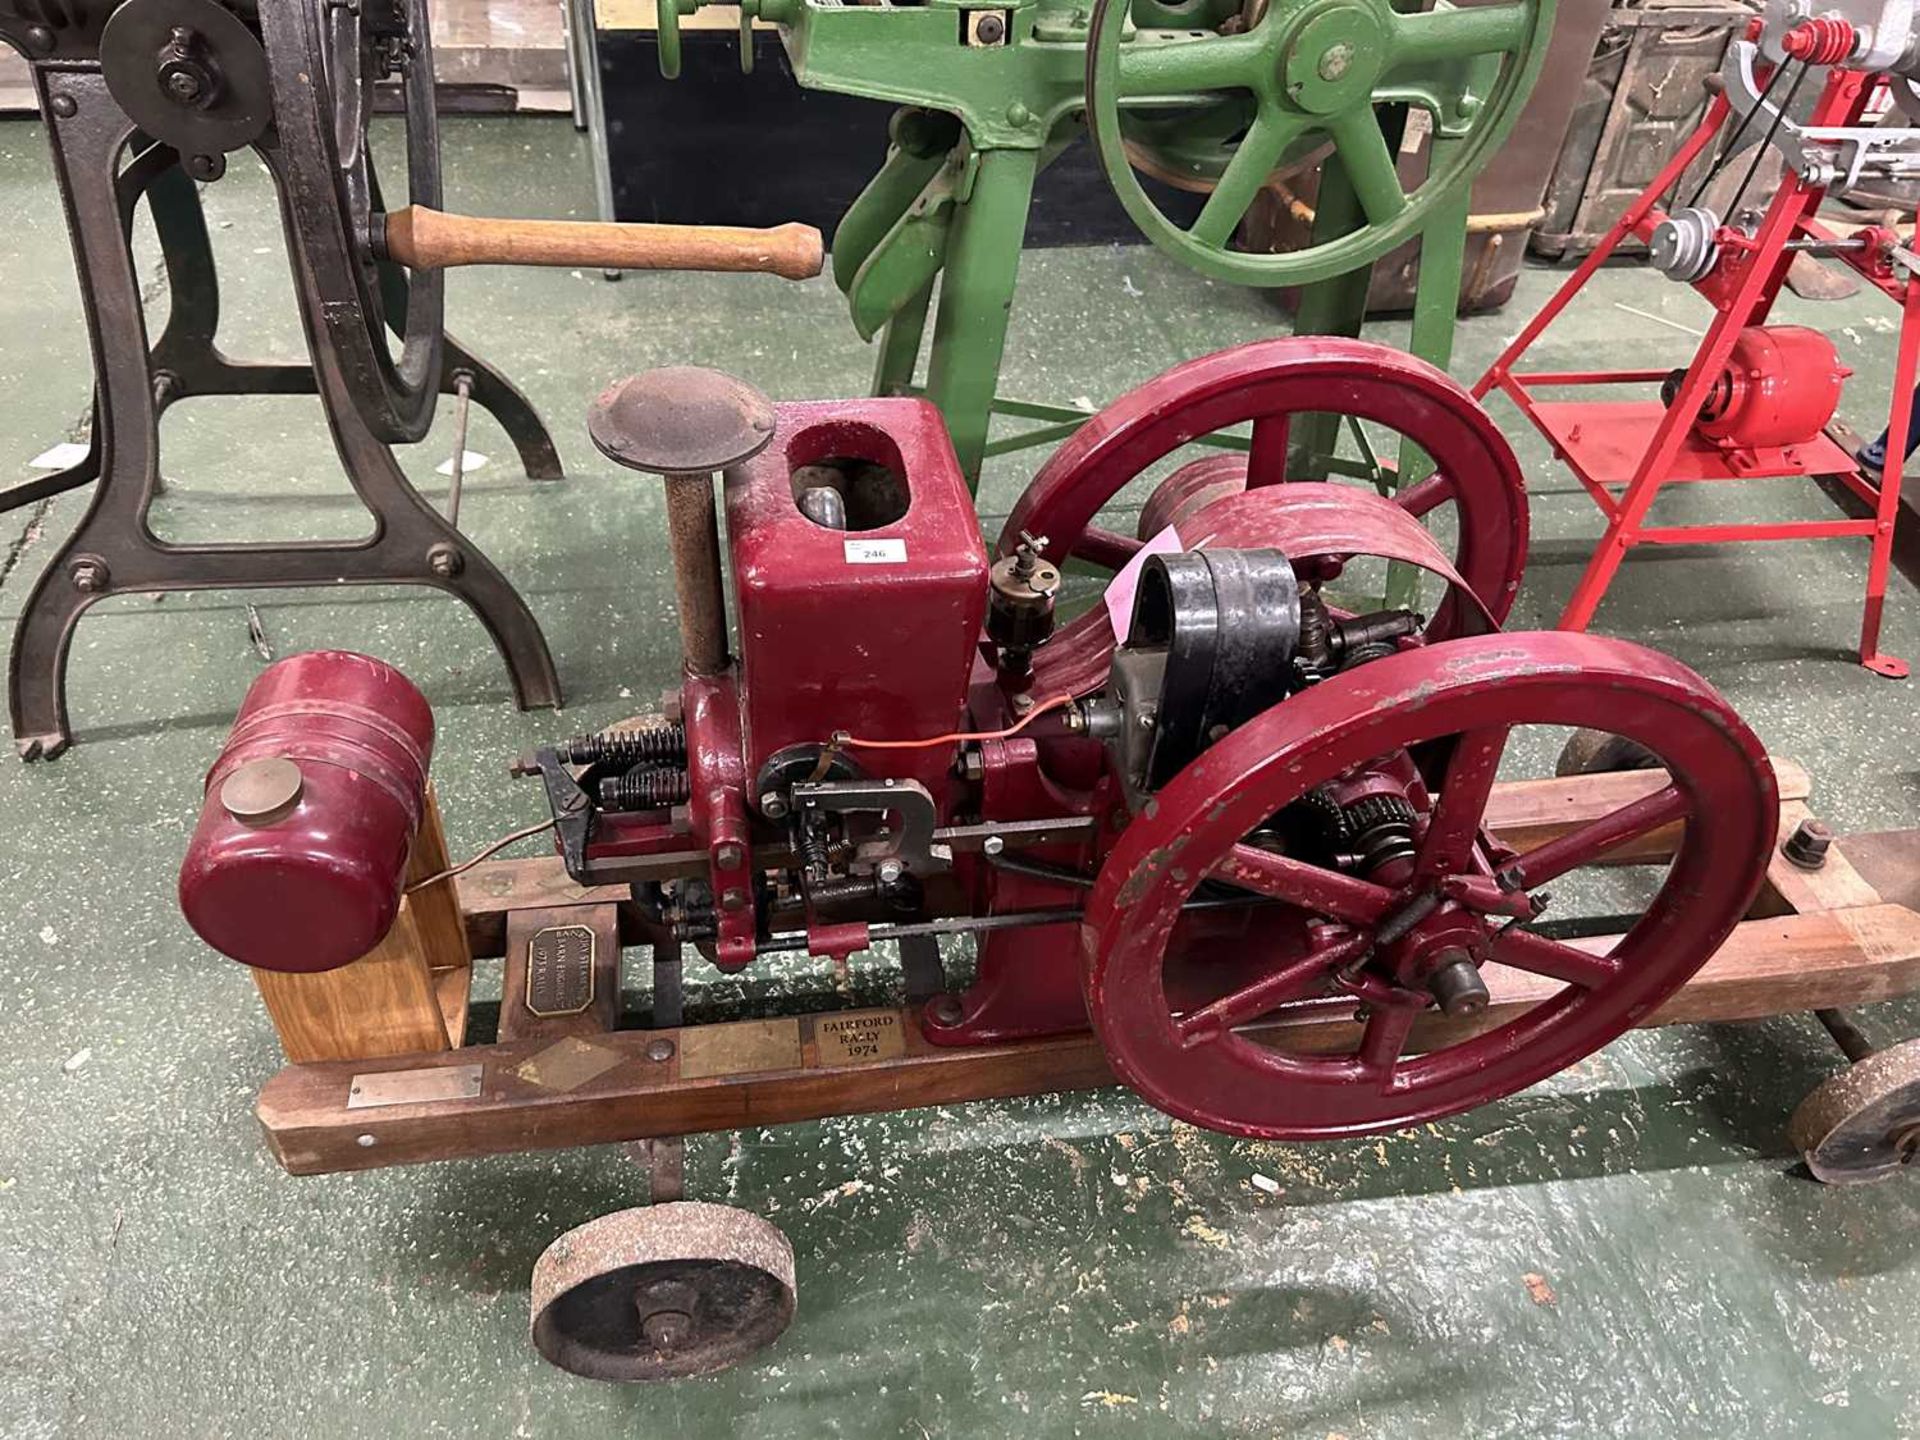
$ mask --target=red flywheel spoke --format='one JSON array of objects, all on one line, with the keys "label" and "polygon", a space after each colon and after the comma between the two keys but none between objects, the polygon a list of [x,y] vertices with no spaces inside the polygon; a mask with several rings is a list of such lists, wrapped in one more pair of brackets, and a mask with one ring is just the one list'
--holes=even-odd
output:
[{"label": "red flywheel spoke", "polygon": [[1212,1038],[1293,1001],[1308,998],[1323,991],[1334,969],[1366,948],[1367,938],[1362,933],[1319,947],[1306,956],[1258,982],[1232,992],[1180,1017],[1175,1026],[1184,1044],[1191,1045]]},{"label": "red flywheel spoke", "polygon": [[1621,961],[1611,955],[1595,954],[1518,927],[1509,926],[1497,936],[1492,947],[1492,957],[1504,964],[1588,989],[1596,989],[1621,975]]},{"label": "red flywheel spoke", "polygon": [[1683,791],[1670,783],[1658,791],[1530,851],[1501,870],[1503,880],[1513,889],[1534,889],[1572,871],[1596,862],[1630,842],[1687,817],[1691,804]]}]

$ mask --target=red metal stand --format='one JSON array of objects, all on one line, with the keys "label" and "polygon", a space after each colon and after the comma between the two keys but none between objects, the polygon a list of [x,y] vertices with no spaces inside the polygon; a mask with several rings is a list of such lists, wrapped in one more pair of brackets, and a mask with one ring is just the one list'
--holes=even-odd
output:
[{"label": "red metal stand", "polygon": [[[1705,437],[1695,426],[1744,329],[1765,323],[1799,241],[1835,242],[1814,216],[1826,191],[1787,173],[1753,236],[1723,227],[1718,233],[1719,259],[1694,285],[1717,313],[1672,400],[1542,400],[1542,390],[1582,386],[1661,385],[1668,370],[1517,372],[1512,368],[1629,234],[1647,242],[1665,217],[1658,203],[1720,131],[1732,108],[1720,95],[1697,130],[1543,309],[1530,321],[1473,388],[1476,399],[1498,386],[1546,438],[1607,516],[1607,529],[1558,623],[1564,629],[1585,630],[1629,548],[1638,544],[1711,544],[1738,541],[1868,537],[1872,543],[1860,643],[1860,662],[1882,676],[1906,677],[1909,666],[1878,646],[1920,337],[1920,285],[1909,270],[1895,271],[1890,259],[1896,240],[1889,231],[1860,231],[1861,247],[1835,255],[1902,307],[1902,329],[1892,395],[1887,474],[1878,482],[1863,472],[1855,458],[1823,432],[1784,447],[1743,445]],[[1671,526],[1644,524],[1661,487],[1673,483],[1832,475],[1869,506],[1871,519]],[[1808,124],[1858,125],[1878,77],[1835,67]]]}]

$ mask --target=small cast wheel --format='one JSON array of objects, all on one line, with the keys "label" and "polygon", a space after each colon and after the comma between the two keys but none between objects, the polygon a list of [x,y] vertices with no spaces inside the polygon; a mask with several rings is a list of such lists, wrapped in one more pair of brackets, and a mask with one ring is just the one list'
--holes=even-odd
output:
[{"label": "small cast wheel", "polygon": [[[1256,1138],[1306,1140],[1374,1133],[1436,1119],[1514,1093],[1584,1058],[1650,1014],[1712,955],[1744,913],[1764,877],[1777,824],[1777,791],[1760,743],[1708,684],[1674,660],[1622,640],[1541,631],[1457,639],[1368,662],[1278,703],[1201,753],[1135,815],[1102,866],[1082,923],[1083,982],[1090,1016],[1116,1074],[1163,1111],[1206,1128]],[[1535,752],[1534,727],[1569,727],[1603,709],[1617,731],[1657,750],[1667,777],[1641,796],[1519,855],[1488,837],[1483,824],[1503,754]],[[1560,939],[1540,932],[1549,887],[1578,886],[1617,849],[1680,823],[1672,862],[1616,940]],[[1255,1026],[1265,1017],[1359,1004],[1363,1024],[1343,1051],[1325,1027]],[[1332,807],[1340,831],[1316,843],[1306,825]],[[1240,904],[1240,933],[1220,935],[1221,904]]]},{"label": "small cast wheel", "polygon": [[1562,778],[1660,767],[1659,758],[1650,749],[1627,738],[1601,729],[1581,728],[1568,739],[1556,760],[1555,775]]},{"label": "small cast wheel", "polygon": [[1198,461],[1169,477],[1148,507],[1173,519],[1193,508],[1185,503],[1287,481],[1292,422],[1331,414],[1384,426],[1425,452],[1435,470],[1390,497],[1406,514],[1425,520],[1451,510],[1455,570],[1497,621],[1504,621],[1517,593],[1527,548],[1528,506],[1520,464],[1492,418],[1458,383],[1425,361],[1373,342],[1331,337],[1282,337],[1238,346],[1180,364],[1120,397],[1085,424],[1048,459],[1013,508],[998,541],[997,554],[1012,555],[1023,533],[1048,537],[1050,559],[1073,557],[1118,569],[1138,551],[1143,541],[1098,527],[1094,518],[1129,484],[1197,437],[1251,422],[1251,450],[1246,456]]},{"label": "small cast wheel", "polygon": [[1880,1180],[1914,1164],[1920,1155],[1920,1039],[1869,1054],[1817,1087],[1797,1108],[1787,1127],[1788,1140],[1800,1151],[1812,1175],[1826,1184],[1852,1184]]},{"label": "small cast wheel", "polygon": [[657,1381],[720,1372],[774,1342],[791,1323],[796,1301],[793,1251],[778,1227],[748,1212],[718,1204],[678,1201],[613,1212],[564,1233],[545,1250],[533,1268],[531,1339],[543,1357],[560,1368],[589,1378],[621,1382]]}]

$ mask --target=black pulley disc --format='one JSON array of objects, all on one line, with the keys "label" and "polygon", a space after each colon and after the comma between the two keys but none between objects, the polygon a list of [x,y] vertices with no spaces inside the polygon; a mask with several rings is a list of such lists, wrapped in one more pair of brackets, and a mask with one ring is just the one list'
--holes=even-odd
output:
[{"label": "black pulley disc", "polygon": [[102,70],[115,101],[146,134],[187,156],[217,156],[245,147],[263,135],[272,117],[268,64],[261,42],[234,13],[212,0],[128,0],[110,18],[103,33],[100,50]]}]

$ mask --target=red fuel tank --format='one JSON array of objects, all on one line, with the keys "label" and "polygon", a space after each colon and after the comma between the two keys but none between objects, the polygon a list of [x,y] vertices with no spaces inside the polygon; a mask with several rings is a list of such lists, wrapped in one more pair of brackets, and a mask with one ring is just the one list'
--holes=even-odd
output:
[{"label": "red fuel tank", "polygon": [[399,909],[411,839],[421,817],[435,726],[428,702],[401,672],[380,660],[344,651],[320,651],[290,657],[267,668],[250,687],[223,749],[206,777],[204,805],[182,867],[179,884],[181,908],[193,929],[213,948],[252,967],[306,973],[336,968],[359,958],[384,937]]}]

